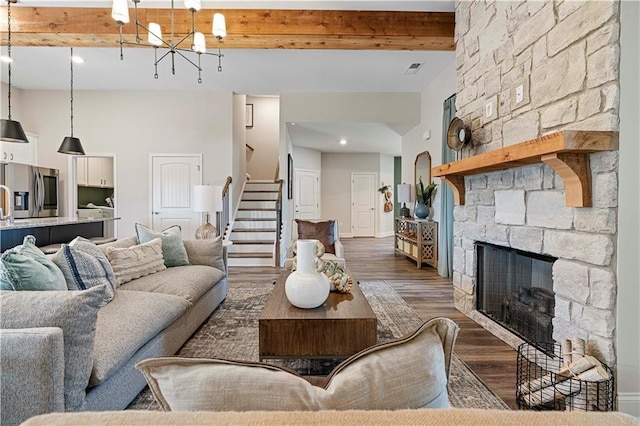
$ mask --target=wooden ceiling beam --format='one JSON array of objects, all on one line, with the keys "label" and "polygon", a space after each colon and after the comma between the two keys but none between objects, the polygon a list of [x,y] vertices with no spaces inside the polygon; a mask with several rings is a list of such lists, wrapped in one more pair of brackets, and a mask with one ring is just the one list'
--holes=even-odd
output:
[{"label": "wooden ceiling beam", "polygon": [[[222,48],[255,49],[338,49],[363,50],[454,50],[454,14],[447,12],[348,11],[306,10],[202,10],[196,14],[196,28],[204,33],[210,48],[217,47],[217,41],[210,32],[214,12],[221,12],[225,15],[228,35],[221,43]],[[16,46],[116,47],[118,36],[118,27],[111,17],[111,9],[101,8],[66,8],[12,7],[12,44]],[[139,9],[138,14],[141,23],[155,22],[160,23],[165,40],[170,33],[170,9]],[[191,30],[191,14],[183,9],[176,9],[174,23],[175,39],[179,39]],[[122,27],[124,40],[135,42],[134,9],[130,9],[131,22]],[[7,26],[6,21],[6,7],[2,7],[3,18],[0,27],[2,34],[2,45],[6,45]],[[144,41],[147,36],[146,32],[139,34]]]}]

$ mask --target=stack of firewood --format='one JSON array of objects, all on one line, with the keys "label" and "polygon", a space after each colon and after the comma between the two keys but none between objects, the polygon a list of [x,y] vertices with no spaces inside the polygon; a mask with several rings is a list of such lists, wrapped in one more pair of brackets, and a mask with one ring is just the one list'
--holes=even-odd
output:
[{"label": "stack of firewood", "polygon": [[563,399],[567,410],[590,410],[592,405],[597,406],[597,382],[605,381],[610,379],[609,373],[597,359],[592,356],[585,355],[585,340],[577,338],[570,339],[564,339],[561,344],[563,355],[563,364],[555,371],[551,371],[545,375],[520,385],[520,391],[523,401],[531,407],[539,406]]}]

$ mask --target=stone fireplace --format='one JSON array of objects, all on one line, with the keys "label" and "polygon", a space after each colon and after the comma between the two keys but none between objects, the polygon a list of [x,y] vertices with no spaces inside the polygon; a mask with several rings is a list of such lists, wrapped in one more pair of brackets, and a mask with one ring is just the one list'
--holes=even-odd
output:
[{"label": "stone fireplace", "polygon": [[[619,2],[614,0],[594,1],[460,1],[456,1],[457,115],[472,128],[472,144],[461,151],[459,158],[469,158],[563,130],[617,131],[619,120]],[[616,261],[615,247],[617,235],[618,154],[616,150],[589,154],[590,202],[587,207],[567,207],[564,181],[551,167],[543,163],[464,176],[465,202],[454,208],[454,295],[456,307],[510,345],[517,346],[523,340],[477,311],[477,243],[482,242],[556,258],[551,269],[554,298],[553,337],[557,342],[563,338],[579,337],[587,340],[588,352],[610,365],[615,365]],[[523,88],[522,100],[516,101],[516,88]]]}]

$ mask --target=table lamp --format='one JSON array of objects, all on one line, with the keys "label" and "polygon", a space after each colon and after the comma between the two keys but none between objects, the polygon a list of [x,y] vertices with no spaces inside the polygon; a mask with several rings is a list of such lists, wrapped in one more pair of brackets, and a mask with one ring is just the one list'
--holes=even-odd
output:
[{"label": "table lamp", "polygon": [[410,217],[410,209],[406,207],[406,202],[411,202],[411,184],[407,184],[403,183],[397,185],[397,199],[399,203],[403,203],[403,207],[399,211],[400,216],[406,218]]},{"label": "table lamp", "polygon": [[195,234],[196,239],[206,239],[215,238],[217,235],[217,230],[215,226],[210,223],[210,213],[214,212],[218,212],[222,210],[222,189],[220,186],[200,185],[195,185],[193,188],[193,195],[192,210],[206,213],[205,223],[198,227]]}]

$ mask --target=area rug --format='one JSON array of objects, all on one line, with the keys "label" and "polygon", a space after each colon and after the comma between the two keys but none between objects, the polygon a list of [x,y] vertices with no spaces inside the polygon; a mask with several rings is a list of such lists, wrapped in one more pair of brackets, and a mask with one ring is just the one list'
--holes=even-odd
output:
[{"label": "area rug", "polygon": [[[187,357],[218,358],[258,361],[258,320],[267,298],[273,287],[273,283],[253,283],[231,284],[225,301],[181,348],[177,355]],[[378,343],[401,337],[414,331],[423,322],[417,313],[383,280],[359,282],[362,291],[367,298],[378,319]],[[496,395],[454,354],[450,372],[449,394],[451,405],[457,408],[509,409],[507,405]],[[328,373],[339,362],[328,360],[267,360],[267,362],[291,368],[303,374],[320,375]],[[126,409],[149,410],[160,410],[147,387],[146,387]]]}]

